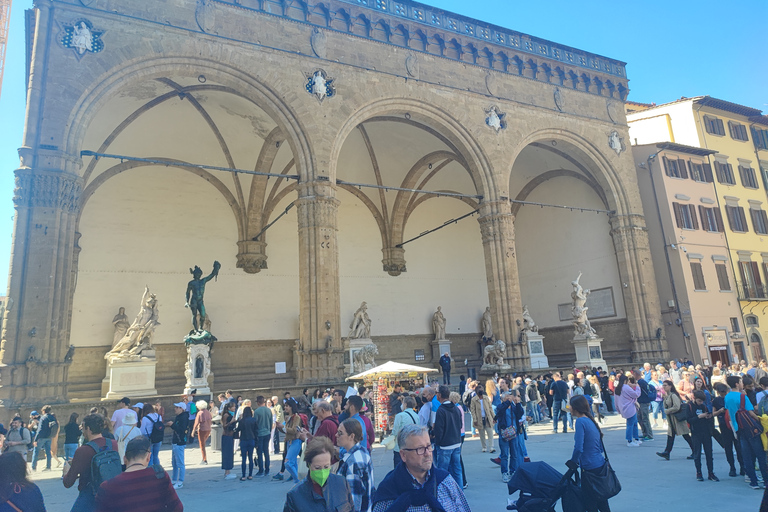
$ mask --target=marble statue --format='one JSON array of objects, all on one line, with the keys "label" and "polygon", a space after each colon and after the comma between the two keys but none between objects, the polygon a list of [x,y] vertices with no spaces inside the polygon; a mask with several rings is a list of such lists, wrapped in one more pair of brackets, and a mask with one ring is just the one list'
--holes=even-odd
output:
[{"label": "marble statue", "polygon": [[437,311],[433,314],[432,323],[433,329],[435,336],[435,340],[446,340],[446,320],[441,310],[441,306],[437,306]]},{"label": "marble statue", "polygon": [[538,332],[538,325],[534,321],[531,316],[528,309],[526,304],[523,309],[523,331]]},{"label": "marble statue", "polygon": [[71,46],[77,50],[79,54],[83,54],[87,51],[93,51],[93,38],[90,30],[85,23],[81,21],[79,24],[74,27],[71,42]]},{"label": "marble statue", "polygon": [[497,340],[495,343],[485,346],[483,351],[484,359],[483,357],[484,364],[500,366],[504,364],[504,358],[506,351],[506,343],[502,340]]},{"label": "marble statue", "polygon": [[362,372],[372,368],[375,366],[374,358],[378,353],[378,349],[375,344],[371,343],[354,352],[354,372]]},{"label": "marble statue", "polygon": [[313,76],[312,89],[312,93],[322,100],[326,95],[326,80],[321,71],[317,71]]},{"label": "marble statue", "polygon": [[112,321],[114,328],[114,333],[112,346],[114,347],[123,337],[130,326],[131,325],[125,312],[125,307],[120,307],[117,315],[115,315]]},{"label": "marble statue", "polygon": [[596,331],[592,328],[587,315],[588,307],[584,306],[590,293],[590,289],[584,290],[579,281],[582,275],[581,271],[576,280],[572,282],[573,289],[571,296],[573,301],[572,308],[572,313],[574,328],[574,334],[590,337],[596,336]]},{"label": "marble statue", "polygon": [[362,302],[360,307],[356,311],[350,326],[350,331],[348,337],[350,339],[363,339],[370,338],[371,321],[368,315],[366,302]]},{"label": "marble statue", "polygon": [[127,330],[124,335],[105,356],[105,358],[119,358],[131,356],[138,356],[144,350],[152,346],[152,339],[156,326],[160,325],[158,320],[159,316],[157,298],[155,294],[151,294],[148,287],[145,287],[139,312],[134,321]]},{"label": "marble statue", "polygon": [[192,313],[192,319],[193,329],[190,333],[190,335],[204,330],[206,319],[206,312],[204,302],[205,284],[218,275],[221,265],[218,261],[214,261],[212,272],[207,277],[202,278],[203,271],[197,266],[189,270],[194,279],[189,282],[186,292],[186,302],[185,307],[190,308]]},{"label": "marble statue", "polygon": [[487,307],[485,311],[482,316],[482,324],[483,338],[489,340],[493,340],[493,334],[491,312],[490,307]]}]

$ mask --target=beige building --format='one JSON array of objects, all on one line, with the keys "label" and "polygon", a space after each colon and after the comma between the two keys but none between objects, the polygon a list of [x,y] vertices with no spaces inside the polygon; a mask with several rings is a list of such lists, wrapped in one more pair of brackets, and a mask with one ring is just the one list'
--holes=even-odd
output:
[{"label": "beige building", "polygon": [[[765,342],[768,336],[768,219],[766,206],[768,185],[768,118],[758,110],[707,96],[681,99],[665,105],[627,103],[633,153],[638,164],[638,173],[643,203],[648,215],[655,201],[649,179],[654,177],[659,199],[663,230],[648,222],[662,305],[670,308],[664,312],[668,325],[674,320],[680,325],[678,330],[667,328],[672,354],[686,335],[691,342],[687,348],[694,358],[717,360],[727,352],[729,361],[758,360],[765,358]],[[668,283],[669,273],[659,272],[665,256],[670,258],[677,296]]]},{"label": "beige building", "polygon": [[[182,306],[189,268],[197,264],[207,272],[214,259],[223,263],[218,279],[207,284],[206,304],[218,342],[213,355],[214,388],[287,387],[343,380],[348,326],[359,303],[367,300],[378,361],[395,360],[434,365],[430,318],[438,305],[443,307],[454,359],[479,368],[480,315],[490,305],[495,336],[508,342],[506,360],[517,370],[528,366],[527,347],[518,341],[524,303],[537,320],[551,364],[568,365],[575,359],[569,310],[571,281],[583,271],[582,284],[593,290],[592,324],[604,339],[604,357],[613,362],[660,360],[668,356],[624,110],[628,87],[624,63],[408,1],[335,0],[313,3],[256,0],[159,3],[151,0],[36,3],[26,127],[17,177],[15,233],[9,291],[14,307],[6,311],[0,355],[0,396],[8,406],[98,398],[118,307],[136,310],[145,284],[159,297],[160,325],[155,332],[159,393],[178,393],[184,382],[182,338],[190,327],[189,312]],[[477,214],[413,241],[418,235],[473,212]],[[571,209],[531,206],[524,202],[575,207]],[[285,361],[288,373],[274,372]]]}]

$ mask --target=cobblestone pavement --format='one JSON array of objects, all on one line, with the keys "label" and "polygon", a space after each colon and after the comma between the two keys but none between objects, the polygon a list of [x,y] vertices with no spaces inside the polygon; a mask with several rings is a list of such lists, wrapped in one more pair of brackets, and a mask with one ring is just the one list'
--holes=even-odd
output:
[{"label": "cobblestone pavement", "polygon": [[[689,452],[684,441],[678,437],[670,461],[664,461],[654,454],[664,448],[667,433],[661,428],[655,430],[656,439],[636,448],[628,448],[624,439],[624,422],[618,415],[607,418],[604,427],[607,451],[623,487],[622,492],[610,502],[613,511],[643,511],[660,507],[669,510],[686,510],[699,499],[707,503],[727,503],[728,510],[757,511],[763,492],[750,489],[742,477],[728,478],[728,466],[722,450],[715,442],[715,471],[722,482],[696,482],[693,461],[685,460]],[[238,480],[222,481],[219,452],[209,452],[209,466],[199,465],[201,458],[197,447],[186,450],[187,471],[183,489],[178,492],[187,512],[218,512],[224,510],[282,512],[285,494],[292,484],[263,479],[242,482]],[[505,510],[508,496],[498,467],[489,461],[491,455],[481,452],[479,438],[469,438],[464,445],[463,453],[469,484],[466,495],[472,510],[486,512]],[[532,460],[543,460],[562,472],[566,470],[564,463],[570,457],[573,447],[572,432],[552,434],[550,422],[530,427],[527,448]],[[33,478],[43,491],[48,512],[68,512],[77,495],[76,488],[64,489],[60,480],[60,470],[34,473]],[[373,452],[376,482],[380,481],[392,467],[392,453],[379,446]],[[163,446],[160,463],[170,469],[170,446]],[[271,463],[272,475],[279,468],[280,460],[274,455]]]}]

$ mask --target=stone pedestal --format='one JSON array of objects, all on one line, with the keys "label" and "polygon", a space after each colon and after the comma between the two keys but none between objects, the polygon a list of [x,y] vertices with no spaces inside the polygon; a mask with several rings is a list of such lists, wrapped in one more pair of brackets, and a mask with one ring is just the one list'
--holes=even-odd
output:
[{"label": "stone pedestal", "polygon": [[603,339],[598,337],[590,337],[581,335],[575,336],[572,342],[574,346],[576,354],[576,360],[573,367],[581,368],[586,366],[590,368],[602,367],[604,370],[607,369],[607,364],[603,358],[601,344]]},{"label": "stone pedestal", "polygon": [[185,372],[186,382],[183,394],[187,394],[192,390],[196,389],[198,396],[211,395],[210,383],[209,379],[212,380],[213,374],[211,371],[211,344],[205,343],[187,343],[187,361],[185,364]]},{"label": "stone pedestal", "polygon": [[524,335],[528,345],[530,361],[530,368],[535,369],[548,368],[549,366],[548,359],[544,351],[543,341],[544,337],[537,332],[526,331]]},{"label": "stone pedestal", "polygon": [[437,362],[443,354],[448,353],[451,357],[451,349],[452,341],[445,339],[435,340],[431,342],[432,349],[432,353],[433,361]]},{"label": "stone pedestal", "polygon": [[118,399],[124,397],[141,397],[157,395],[155,387],[155,380],[157,360],[153,357],[141,357],[134,360],[125,360],[115,359],[107,362],[107,375],[102,383],[102,391],[106,399]]}]

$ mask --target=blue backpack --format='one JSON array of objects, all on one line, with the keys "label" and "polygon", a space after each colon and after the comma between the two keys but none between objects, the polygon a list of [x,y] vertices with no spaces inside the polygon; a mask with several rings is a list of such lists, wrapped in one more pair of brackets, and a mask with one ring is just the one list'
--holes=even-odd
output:
[{"label": "blue backpack", "polygon": [[657,395],[657,390],[655,386],[649,383],[648,384],[648,389],[647,396],[649,397],[651,402],[656,401]]}]

